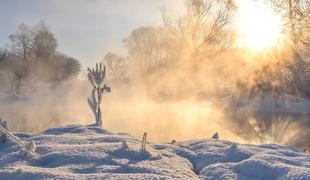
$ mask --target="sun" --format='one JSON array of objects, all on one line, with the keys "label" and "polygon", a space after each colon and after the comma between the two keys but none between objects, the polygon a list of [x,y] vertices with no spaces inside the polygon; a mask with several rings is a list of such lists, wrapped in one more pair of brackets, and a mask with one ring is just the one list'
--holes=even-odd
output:
[{"label": "sun", "polygon": [[241,48],[245,48],[255,52],[267,51],[272,49],[278,45],[283,38],[282,27],[283,23],[280,17],[270,8],[268,8],[265,4],[255,1],[257,2],[246,0],[239,0],[239,10],[237,14],[236,24],[236,28],[238,36],[237,43],[237,47]]}]

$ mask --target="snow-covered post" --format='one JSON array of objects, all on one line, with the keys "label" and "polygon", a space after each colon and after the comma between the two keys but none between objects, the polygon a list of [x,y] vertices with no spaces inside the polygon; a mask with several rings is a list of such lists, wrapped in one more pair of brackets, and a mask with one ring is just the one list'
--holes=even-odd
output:
[{"label": "snow-covered post", "polygon": [[122,142],[122,147],[120,148],[124,149],[128,149],[128,146],[126,141],[125,138]]},{"label": "snow-covered post", "polygon": [[[0,131],[0,144],[5,142],[6,140],[6,134]],[[1,119],[0,117],[0,126],[1,126],[6,129],[8,129],[6,121]]]},{"label": "snow-covered post", "polygon": [[16,142],[18,144],[23,147],[28,154],[35,156],[39,156],[39,154],[35,152],[36,146],[34,142],[35,141],[31,141],[28,145],[22,141],[17,137],[13,134],[7,130],[2,126],[0,124],[0,132],[1,132],[12,138],[12,140]]},{"label": "snow-covered post", "polygon": [[142,142],[142,146],[141,150],[144,151],[146,151],[146,140],[147,134],[146,131],[143,135]]},{"label": "snow-covered post", "polygon": [[170,144],[175,144],[177,142],[175,141],[177,140],[173,139]]},{"label": "snow-covered post", "polygon": [[105,77],[106,73],[106,69],[105,66],[102,66],[102,63],[98,63],[97,62],[95,70],[94,68],[87,68],[88,72],[87,76],[90,83],[92,87],[93,87],[91,96],[87,99],[88,101],[88,103],[91,109],[94,114],[96,121],[96,125],[98,126],[102,126],[102,121],[101,110],[100,106],[102,97],[102,93],[107,92],[111,92],[111,88],[107,86],[104,82]]}]

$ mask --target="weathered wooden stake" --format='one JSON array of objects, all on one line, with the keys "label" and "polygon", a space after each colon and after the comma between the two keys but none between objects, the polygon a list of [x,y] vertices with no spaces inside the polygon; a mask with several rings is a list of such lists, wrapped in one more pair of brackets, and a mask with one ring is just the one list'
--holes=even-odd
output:
[{"label": "weathered wooden stake", "polygon": [[146,131],[143,135],[142,142],[142,146],[141,150],[144,151],[146,151],[146,142],[147,134]]},{"label": "weathered wooden stake", "polygon": [[16,143],[24,148],[26,152],[34,156],[39,156],[39,154],[35,152],[35,147],[36,149],[35,143],[33,141],[28,145],[22,141],[17,137],[13,134],[7,130],[2,126],[0,124],[0,132],[4,133],[5,134],[11,138],[12,138],[12,140],[16,142]]},{"label": "weathered wooden stake", "polygon": [[[6,136],[7,138],[6,134],[0,131],[0,144],[5,142],[6,140]],[[6,129],[8,129],[6,121],[5,121],[0,118],[0,126],[1,126]]]}]

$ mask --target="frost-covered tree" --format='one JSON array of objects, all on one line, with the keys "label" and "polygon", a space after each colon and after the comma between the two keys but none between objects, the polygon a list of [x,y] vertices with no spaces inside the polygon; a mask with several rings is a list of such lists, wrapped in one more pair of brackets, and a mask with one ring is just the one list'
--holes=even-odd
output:
[{"label": "frost-covered tree", "polygon": [[32,55],[32,51],[33,33],[31,27],[25,24],[22,24],[18,26],[17,31],[13,34],[9,36],[10,42],[11,40],[10,47],[11,49],[14,54],[20,57],[24,60],[28,60],[31,56]]},{"label": "frost-covered tree", "polygon": [[124,80],[128,79],[128,60],[125,58],[117,54],[110,52],[108,52],[105,56],[103,62],[103,63],[107,68],[108,69],[107,74],[107,80],[121,81]]},{"label": "frost-covered tree", "polygon": [[175,41],[175,38],[162,27],[155,27],[149,26],[147,27],[140,27],[132,31],[129,37],[125,38],[123,41],[124,45],[128,50],[128,63],[130,71],[130,76],[143,76],[147,73],[168,63],[175,60],[178,57],[180,48],[178,45],[179,43]]},{"label": "frost-covered tree", "polygon": [[58,45],[58,43],[56,39],[48,26],[45,22],[41,21],[40,23],[33,28],[34,34],[32,45],[33,52],[36,57],[36,58],[40,58],[49,59],[56,54],[56,49]]},{"label": "frost-covered tree", "polygon": [[41,58],[48,59],[56,54],[56,49],[58,44],[56,39],[50,29],[43,20],[34,27],[27,26],[29,25],[23,24],[19,25],[17,31],[13,34],[9,36],[11,42],[10,43],[10,47],[13,53],[18,56],[23,58],[25,60],[36,59]]},{"label": "frost-covered tree", "polygon": [[284,28],[283,29],[288,35],[287,39],[290,40],[289,46],[293,52],[292,60],[289,65],[287,69],[292,73],[292,81],[290,86],[295,86],[296,91],[310,98],[310,86],[309,88],[310,80],[309,76],[310,74],[310,60],[309,62],[310,47],[310,0],[265,0],[270,3],[277,12],[285,23],[283,24]]},{"label": "frost-covered tree", "polygon": [[4,61],[4,58],[5,60],[8,55],[8,53],[6,49],[2,48],[0,48],[0,62],[3,61]]},{"label": "frost-covered tree", "polygon": [[310,44],[310,40],[309,36],[310,30],[310,0],[265,0],[270,3],[272,3],[271,4],[277,12],[281,15],[282,19],[286,22],[285,26],[287,27],[283,28],[290,33],[291,39],[295,45],[299,44],[303,44],[309,46]]},{"label": "frost-covered tree", "polygon": [[0,89],[9,92],[13,95],[29,95],[33,92],[48,86],[55,87],[64,81],[77,75],[80,69],[80,65],[77,60],[57,51],[57,41],[54,35],[51,31],[48,25],[46,25],[43,21],[34,26],[30,26],[23,24],[19,25],[16,31],[9,36],[10,40],[7,48],[0,48]]},{"label": "frost-covered tree", "polygon": [[232,0],[185,0],[185,14],[182,14],[176,17],[172,17],[168,15],[164,8],[162,14],[164,26],[170,34],[171,34],[178,40],[178,44],[180,44],[192,55],[192,60],[197,61],[201,61],[206,59],[205,56],[209,56],[219,52],[230,45],[230,39],[227,32],[226,28],[232,18],[235,8],[235,6]]},{"label": "frost-covered tree", "polygon": [[100,106],[102,99],[102,94],[105,92],[111,92],[111,88],[107,86],[104,82],[105,80],[106,70],[105,66],[102,65],[102,63],[97,63],[96,66],[96,68],[87,68],[88,72],[87,76],[90,83],[93,89],[92,90],[91,96],[87,99],[88,101],[88,103],[91,109],[94,114],[96,121],[96,125],[98,126],[102,126],[102,115]]}]

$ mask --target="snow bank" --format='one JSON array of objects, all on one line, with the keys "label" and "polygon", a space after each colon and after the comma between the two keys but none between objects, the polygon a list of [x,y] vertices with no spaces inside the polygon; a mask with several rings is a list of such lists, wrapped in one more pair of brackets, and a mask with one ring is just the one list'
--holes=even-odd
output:
[{"label": "snow bank", "polygon": [[[148,143],[146,152],[140,151],[142,142],[127,134],[116,134],[94,126],[85,126],[75,125],[62,128],[50,129],[42,133],[33,135],[26,133],[14,133],[24,141],[29,141],[33,140],[37,145],[37,151],[41,156],[35,159],[23,155],[19,146],[12,141],[8,141],[4,144],[0,144],[0,179],[119,179],[265,179],[310,179],[310,155],[296,149],[274,145],[263,145],[259,146],[251,145],[243,145],[230,142],[213,139],[209,139],[196,141],[176,142],[175,144],[156,144]],[[125,139],[128,146],[127,150],[122,145]]]},{"label": "snow bank", "polygon": [[[267,145],[244,145],[230,142],[211,139],[206,140],[182,142],[176,145],[180,146],[172,149],[180,156],[189,159],[194,166],[195,172],[205,179],[239,179],[244,180],[249,179],[253,180],[294,179],[310,179],[310,155],[294,148],[284,147],[271,144]],[[189,151],[192,156],[187,156]],[[184,153],[184,148],[188,151]]]}]

